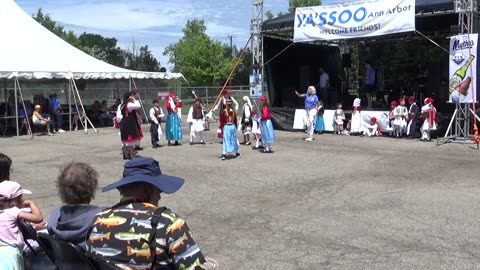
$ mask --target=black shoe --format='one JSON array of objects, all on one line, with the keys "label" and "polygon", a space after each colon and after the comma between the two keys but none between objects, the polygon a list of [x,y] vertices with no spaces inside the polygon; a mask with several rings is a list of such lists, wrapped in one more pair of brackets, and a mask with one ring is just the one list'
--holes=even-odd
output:
[{"label": "black shoe", "polygon": [[190,142],[190,145],[194,145],[194,143],[192,142]]},{"label": "black shoe", "polygon": [[167,145],[170,146],[172,145],[170,141],[169,140]]},{"label": "black shoe", "polygon": [[154,149],[158,148],[158,145],[154,145],[152,146]]},{"label": "black shoe", "polygon": [[143,148],[139,146],[135,146],[135,150],[140,151],[144,150],[143,149]]},{"label": "black shoe", "polygon": [[203,141],[201,141],[200,144],[204,145],[207,144]]},{"label": "black shoe", "polygon": [[176,146],[181,145],[177,142],[179,141],[175,141],[174,145]]},{"label": "black shoe", "polygon": [[236,157],[239,157],[241,154],[237,152],[236,155]]},{"label": "black shoe", "polygon": [[222,160],[226,160],[226,155],[222,155],[221,158]]}]

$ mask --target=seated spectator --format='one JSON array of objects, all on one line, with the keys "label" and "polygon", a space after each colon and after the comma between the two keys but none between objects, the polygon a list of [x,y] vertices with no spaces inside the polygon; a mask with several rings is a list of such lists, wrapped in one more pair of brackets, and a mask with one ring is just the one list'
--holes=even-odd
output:
[{"label": "seated spectator", "polygon": [[25,108],[23,107],[23,103],[18,109],[18,114],[21,119],[22,117],[22,122],[21,129],[25,129],[28,133],[28,119],[32,116],[33,112],[32,108],[32,104],[29,100],[25,100],[24,102]]},{"label": "seated spectator", "polygon": [[78,245],[85,249],[85,239],[89,228],[94,216],[102,209],[90,204],[95,195],[98,184],[98,174],[94,168],[84,163],[72,162],[65,167],[60,173],[57,179],[57,185],[58,193],[64,205],[58,208],[54,209],[50,217],[47,227],[49,234],[59,239],[67,241]]},{"label": "seated spectator", "polygon": [[[155,159],[144,157],[140,157],[128,161],[124,167],[123,178],[118,181],[103,188],[103,192],[116,188],[120,191],[121,196],[120,203],[97,214],[92,225],[91,233],[87,239],[87,252],[96,259],[107,262],[122,269],[150,269],[153,261],[159,269],[189,269],[193,270],[204,269],[200,266],[205,263],[205,258],[190,234],[186,222],[169,209],[163,207],[157,208],[161,193],[171,194],[179,190],[185,181],[179,178],[162,174],[159,164]],[[151,254],[150,250],[156,250],[155,254]]]},{"label": "seated spectator", "polygon": [[109,107],[106,100],[103,100],[99,108],[99,113],[97,119],[98,117],[99,122],[99,126],[104,126],[107,124],[109,124],[109,121],[112,120],[113,117],[109,114]]},{"label": "seated spectator", "polygon": [[[39,223],[43,221],[42,213],[35,203],[29,200],[23,200],[23,194],[31,194],[30,190],[24,190],[19,183],[11,181],[4,181],[0,183],[0,269],[7,269],[24,270],[24,259],[22,253],[25,243],[23,236],[17,224],[17,220],[22,219],[35,223]],[[26,212],[21,208],[29,208],[30,212]]]},{"label": "seated spectator", "polygon": [[72,105],[71,107],[72,111],[72,115],[73,115],[72,119],[72,123],[73,123],[74,130],[78,130],[78,128],[80,125],[80,119],[83,115],[83,111],[81,106],[77,105]]},{"label": "seated spectator", "polygon": [[33,110],[32,120],[33,124],[39,126],[46,126],[47,128],[48,135],[50,136],[54,135],[51,132],[51,122],[50,117],[46,117],[42,116],[41,111],[41,107],[40,105],[36,105],[34,111]]},{"label": "seated spectator", "polygon": [[10,176],[11,170],[12,160],[6,155],[2,153],[0,153],[0,182],[2,182],[6,180],[10,180]]}]

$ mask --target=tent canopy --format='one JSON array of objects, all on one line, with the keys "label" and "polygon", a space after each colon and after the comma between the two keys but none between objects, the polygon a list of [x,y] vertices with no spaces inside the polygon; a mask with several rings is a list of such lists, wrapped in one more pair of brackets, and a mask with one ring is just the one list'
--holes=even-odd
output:
[{"label": "tent canopy", "polygon": [[0,0],[0,33],[2,37],[0,44],[0,78],[10,78],[14,77],[28,79],[49,79],[54,78],[73,79],[126,79],[130,78],[141,79],[174,79],[183,78],[182,73],[151,72],[135,71],[117,67],[97,59],[74,47],[42,26],[23,10],[12,0]]}]

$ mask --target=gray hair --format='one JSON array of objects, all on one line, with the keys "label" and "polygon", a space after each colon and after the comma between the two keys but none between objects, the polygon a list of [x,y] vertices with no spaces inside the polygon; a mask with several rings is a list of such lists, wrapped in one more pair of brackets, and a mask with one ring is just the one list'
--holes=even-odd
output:
[{"label": "gray hair", "polygon": [[307,94],[310,90],[312,94],[316,94],[316,90],[314,86],[309,86],[307,89]]}]

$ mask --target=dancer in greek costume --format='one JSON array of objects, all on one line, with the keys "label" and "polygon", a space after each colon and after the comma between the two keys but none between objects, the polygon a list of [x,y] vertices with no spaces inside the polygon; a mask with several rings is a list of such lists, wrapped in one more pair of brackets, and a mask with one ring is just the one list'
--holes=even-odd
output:
[{"label": "dancer in greek costume", "polygon": [[415,101],[415,97],[411,95],[408,99],[410,105],[408,113],[408,117],[407,122],[408,122],[407,129],[407,138],[411,139],[415,136],[416,126],[416,121],[417,117],[419,114],[419,109]]},{"label": "dancer in greek costume", "polygon": [[243,140],[242,144],[246,145],[250,145],[251,144],[250,139],[250,135],[252,127],[252,116],[251,118],[252,105],[249,97],[244,95],[243,100],[244,103],[243,108],[243,113],[241,121],[241,130],[243,134]]},{"label": "dancer in greek costume", "polygon": [[361,112],[362,108],[360,104],[361,104],[361,100],[360,98],[356,98],[353,103],[352,110],[352,115],[350,125],[350,134],[354,135],[356,134],[360,134],[361,130],[361,126],[362,122],[361,117]]},{"label": "dancer in greek costume", "polygon": [[225,109],[220,112],[220,127],[223,131],[223,137],[222,154],[221,159],[224,160],[226,159],[226,153],[235,153],[236,157],[240,156],[240,153],[238,151],[237,126],[237,119],[236,114],[232,107],[232,100],[227,100]]},{"label": "dancer in greek costume", "polygon": [[394,118],[393,123],[394,135],[396,138],[400,138],[403,136],[403,132],[406,128],[406,119],[408,116],[408,111],[406,107],[405,106],[405,100],[404,98],[400,98],[398,102],[398,106],[395,107],[394,112]]},{"label": "dancer in greek costume", "polygon": [[315,125],[315,132],[318,134],[322,134],[325,130],[325,125],[323,116],[324,114],[324,110],[323,103],[322,101],[318,101],[317,106],[317,115]]},{"label": "dancer in greek costume", "polygon": [[166,125],[166,138],[170,147],[172,145],[171,140],[175,141],[174,145],[179,145],[178,141],[183,139],[182,134],[181,123],[178,114],[178,109],[182,107],[182,101],[178,99],[175,93],[170,93],[167,101],[165,105],[168,113]]},{"label": "dancer in greek costume", "polygon": [[423,123],[420,129],[420,130],[422,134],[421,140],[424,141],[430,141],[431,139],[431,131],[436,130],[437,128],[435,120],[436,118],[436,110],[434,106],[433,105],[433,99],[429,97],[424,100],[425,105],[421,108]]},{"label": "dancer in greek costume", "polygon": [[121,107],[122,119],[120,123],[120,131],[121,139],[123,146],[123,155],[124,159],[131,159],[135,157],[135,146],[138,146],[141,138],[143,138],[143,134],[140,123],[138,111],[141,107],[141,105],[138,99],[138,90],[133,88],[132,92],[129,92],[124,95],[123,100]]},{"label": "dancer in greek costume", "polygon": [[262,103],[262,108],[260,120],[261,137],[264,148],[263,152],[266,153],[272,153],[271,145],[275,140],[275,135],[273,127],[271,120],[272,116],[271,111],[268,104],[266,96],[263,96],[259,99]]},{"label": "dancer in greek costume", "polygon": [[151,135],[151,139],[152,147],[155,148],[161,147],[158,143],[163,133],[161,127],[160,122],[161,124],[161,118],[165,116],[162,109],[159,105],[159,102],[157,98],[152,101],[153,107],[150,109],[149,114],[151,125],[150,129]]},{"label": "dancer in greek costume", "polygon": [[187,118],[187,122],[190,123],[190,145],[194,145],[194,138],[196,137],[196,133],[199,133],[200,137],[200,144],[205,144],[204,139],[204,120],[205,116],[203,110],[203,108],[201,104],[202,100],[200,98],[196,98],[195,103],[190,107]]}]

